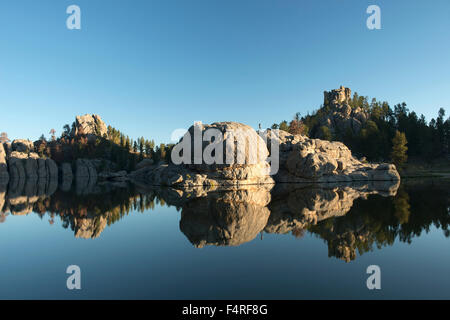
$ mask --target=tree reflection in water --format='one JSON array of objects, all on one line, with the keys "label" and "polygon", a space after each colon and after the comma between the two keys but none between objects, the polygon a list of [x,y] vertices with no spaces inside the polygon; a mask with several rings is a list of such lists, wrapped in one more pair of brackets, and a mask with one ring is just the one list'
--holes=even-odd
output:
[{"label": "tree reflection in water", "polygon": [[216,190],[212,187],[177,190],[169,188],[151,188],[134,185],[127,188],[113,188],[108,185],[97,187],[93,193],[79,194],[57,190],[50,194],[32,194],[28,191],[17,192],[0,185],[0,223],[7,222],[8,215],[26,215],[34,212],[42,218],[47,215],[51,224],[59,217],[64,228],[70,228],[78,238],[96,238],[108,226],[119,221],[132,212],[145,212],[166,205],[175,207],[181,213],[180,230],[195,247],[212,246],[237,246],[252,240],[261,233],[290,234],[300,239],[308,233],[324,239],[328,246],[329,256],[338,258],[348,262],[354,260],[358,254],[391,245],[397,240],[408,243],[434,226],[443,230],[446,237],[450,236],[449,225],[450,219],[449,182],[443,179],[410,183],[404,183],[400,186],[383,183],[340,185],[304,185],[286,184],[258,186],[246,186],[238,189]]}]

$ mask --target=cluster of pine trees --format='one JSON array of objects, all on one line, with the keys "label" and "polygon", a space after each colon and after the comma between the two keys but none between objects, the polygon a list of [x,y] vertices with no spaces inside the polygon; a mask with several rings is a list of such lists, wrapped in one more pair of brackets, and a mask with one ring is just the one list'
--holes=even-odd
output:
[{"label": "cluster of pine trees", "polygon": [[361,108],[370,116],[357,135],[349,129],[343,133],[336,129],[333,133],[329,127],[321,125],[321,120],[331,112],[329,105],[323,105],[311,115],[301,117],[298,112],[291,122],[285,121],[273,125],[272,128],[278,128],[294,134],[304,134],[314,138],[318,137],[332,141],[340,141],[347,145],[357,157],[365,157],[371,161],[392,161],[400,166],[409,159],[429,162],[434,159],[443,158],[448,158],[450,147],[450,117],[445,120],[445,110],[441,107],[437,117],[427,122],[424,115],[418,116],[415,112],[408,109],[406,103],[396,104],[393,110],[387,102],[378,101],[374,98],[369,102],[368,98],[355,93],[349,103],[352,108]]},{"label": "cluster of pine trees", "polygon": [[48,141],[43,134],[35,144],[36,150],[40,156],[49,157],[59,163],[66,162],[72,162],[79,158],[95,158],[110,161],[116,165],[117,169],[131,171],[135,169],[137,163],[145,159],[151,159],[156,163],[162,161],[169,162],[171,150],[174,146],[171,144],[167,145],[165,144],[155,145],[154,140],[149,140],[142,137],[134,140],[120,131],[108,125],[107,134],[102,137],[98,136],[93,139],[85,135],[81,132],[77,136],[73,136],[69,133],[74,132],[73,128],[75,124],[72,124],[72,128],[68,125],[64,125],[61,137],[56,138],[54,129],[50,130],[51,137]]}]

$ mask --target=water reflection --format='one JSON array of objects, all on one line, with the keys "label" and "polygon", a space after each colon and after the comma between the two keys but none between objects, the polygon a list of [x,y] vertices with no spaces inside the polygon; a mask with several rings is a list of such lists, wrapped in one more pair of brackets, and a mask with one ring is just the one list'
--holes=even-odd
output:
[{"label": "water reflection", "polygon": [[301,185],[283,184],[275,186],[248,186],[238,189],[220,190],[197,188],[182,191],[169,188],[150,188],[137,185],[127,186],[91,185],[89,194],[78,188],[69,192],[48,183],[40,186],[38,182],[27,185],[0,185],[0,223],[7,228],[8,215],[25,215],[33,212],[48,220],[52,224],[58,217],[62,222],[63,227],[72,230],[77,238],[98,238],[106,227],[122,219],[133,211],[145,212],[163,205],[174,206],[180,213],[180,230],[195,247],[214,246],[237,246],[253,240],[260,234],[291,234],[298,239],[310,232],[326,241],[329,256],[338,258],[348,262],[354,260],[358,255],[374,249],[392,245],[396,240],[411,243],[413,238],[429,231],[431,226],[442,229],[446,237],[450,236],[449,195],[449,182],[437,180],[423,183],[389,184],[383,183],[340,185]]}]

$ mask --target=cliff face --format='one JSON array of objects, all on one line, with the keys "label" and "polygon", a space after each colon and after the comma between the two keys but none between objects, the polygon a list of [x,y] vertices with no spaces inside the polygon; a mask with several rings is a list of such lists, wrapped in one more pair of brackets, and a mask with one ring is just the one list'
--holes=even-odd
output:
[{"label": "cliff face", "polygon": [[36,185],[45,190],[51,189],[58,181],[58,168],[55,162],[51,159],[40,158],[34,151],[34,146],[32,142],[28,140],[15,140],[10,144],[0,144],[0,184],[6,185],[9,181],[9,187],[13,189],[23,188],[27,185]]}]

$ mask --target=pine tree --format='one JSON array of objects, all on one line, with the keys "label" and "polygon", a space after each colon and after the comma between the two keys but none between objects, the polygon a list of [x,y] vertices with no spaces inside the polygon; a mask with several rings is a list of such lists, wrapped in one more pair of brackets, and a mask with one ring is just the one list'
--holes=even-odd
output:
[{"label": "pine tree", "polygon": [[282,121],[279,125],[279,129],[285,131],[289,131],[289,127],[287,121]]},{"label": "pine tree", "polygon": [[391,158],[393,163],[400,169],[407,160],[407,150],[408,150],[406,137],[404,133],[397,130],[393,139],[392,140],[393,148],[392,146]]}]

